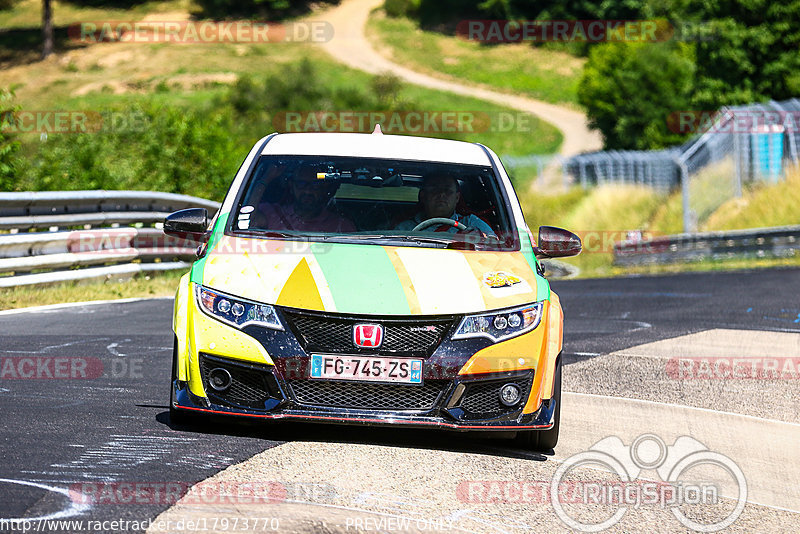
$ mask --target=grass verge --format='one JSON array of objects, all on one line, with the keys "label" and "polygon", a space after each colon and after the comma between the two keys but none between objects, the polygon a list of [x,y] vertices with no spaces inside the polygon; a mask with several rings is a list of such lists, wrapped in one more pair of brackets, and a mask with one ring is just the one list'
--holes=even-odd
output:
[{"label": "grass verge", "polygon": [[727,230],[800,224],[800,209],[800,167],[795,167],[788,170],[786,180],[776,184],[760,184],[746,191],[741,198],[732,198],[720,206],[708,219],[705,228],[712,230]]},{"label": "grass verge", "polygon": [[[800,267],[800,255],[788,258],[768,258],[746,259],[716,260],[705,260],[689,263],[654,265],[627,267],[612,267],[609,272],[610,276],[640,276],[700,272],[745,271],[772,268],[791,268]],[[590,273],[581,273],[580,278],[595,278],[607,276]]]},{"label": "grass verge", "polygon": [[442,76],[459,81],[484,85],[501,91],[521,94],[549,102],[577,106],[577,86],[583,68],[584,60],[563,52],[536,48],[524,43],[518,44],[485,45],[431,31],[421,30],[414,21],[404,17],[394,18],[386,16],[381,8],[372,13],[367,26],[367,36],[380,50],[384,50],[396,61],[421,72]]},{"label": "grass verge", "polygon": [[24,287],[11,288],[0,291],[0,310],[16,309],[50,304],[76,302],[130,298],[164,297],[174,295],[180,278],[185,273],[181,272],[168,272],[154,275],[138,276],[123,282],[114,281],[96,282],[73,282],[56,284],[48,286]]}]

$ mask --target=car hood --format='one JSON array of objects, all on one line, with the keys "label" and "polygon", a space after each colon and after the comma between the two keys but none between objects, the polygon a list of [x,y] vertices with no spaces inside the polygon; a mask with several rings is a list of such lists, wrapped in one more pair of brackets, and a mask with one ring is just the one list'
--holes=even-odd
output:
[{"label": "car hood", "polygon": [[206,256],[193,265],[192,280],[214,289],[255,301],[287,307],[350,314],[387,315],[427,315],[472,313],[524,304],[549,298],[549,284],[535,272],[535,262],[531,252],[466,251],[432,248],[386,246],[366,244],[314,243],[220,236]]}]

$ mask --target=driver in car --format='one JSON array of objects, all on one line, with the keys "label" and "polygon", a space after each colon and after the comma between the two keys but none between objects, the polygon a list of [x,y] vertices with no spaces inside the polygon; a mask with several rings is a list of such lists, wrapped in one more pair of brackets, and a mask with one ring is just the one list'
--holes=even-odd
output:
[{"label": "driver in car", "polygon": [[258,213],[254,220],[254,226],[271,230],[285,230],[307,232],[348,233],[357,231],[354,224],[349,220],[336,213],[328,208],[328,203],[338,188],[339,184],[317,179],[317,172],[313,167],[304,166],[297,170],[291,181],[292,204],[287,205],[263,203],[259,205]]},{"label": "driver in car", "polygon": [[[475,215],[461,215],[456,212],[456,207],[461,197],[457,179],[451,175],[443,173],[432,173],[424,177],[423,185],[419,193],[419,200],[422,210],[412,219],[403,221],[396,226],[396,230],[411,231],[421,223],[427,220],[435,218],[445,218],[461,224],[471,230],[477,230],[486,236],[496,237],[495,233],[487,223]],[[464,230],[451,223],[442,223],[440,224],[432,224],[420,230],[441,232],[456,233]]]}]

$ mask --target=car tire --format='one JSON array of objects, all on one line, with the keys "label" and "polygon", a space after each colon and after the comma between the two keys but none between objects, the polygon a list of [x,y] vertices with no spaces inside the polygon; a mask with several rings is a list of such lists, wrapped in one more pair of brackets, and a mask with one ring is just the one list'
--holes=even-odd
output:
[{"label": "car tire", "polygon": [[171,378],[169,386],[170,387],[169,410],[170,423],[175,424],[184,424],[190,421],[191,415],[182,410],[179,410],[174,407],[175,400],[175,390],[174,386],[175,382],[178,378],[178,353],[177,336],[174,340],[171,370]]},{"label": "car tire", "polygon": [[561,358],[559,357],[556,366],[554,384],[553,399],[556,403],[555,411],[553,419],[553,426],[547,430],[519,432],[518,439],[523,446],[527,449],[542,452],[549,451],[555,448],[558,442],[560,421],[561,395],[561,379],[562,371]]}]

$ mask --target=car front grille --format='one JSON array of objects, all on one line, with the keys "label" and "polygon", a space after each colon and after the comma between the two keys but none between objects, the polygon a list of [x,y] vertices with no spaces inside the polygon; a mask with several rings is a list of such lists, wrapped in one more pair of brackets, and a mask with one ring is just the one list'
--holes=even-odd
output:
[{"label": "car front grille", "polygon": [[[434,352],[453,323],[453,319],[388,319],[365,320],[284,310],[283,314],[300,344],[306,352],[343,353],[352,353],[368,352],[381,355],[397,355],[421,357],[428,357]],[[361,323],[380,324],[384,327],[384,336],[382,344],[378,349],[361,349],[355,346],[353,339],[353,327]]]},{"label": "car front grille", "polygon": [[[515,411],[523,405],[529,394],[532,382],[532,376],[527,376],[511,379],[497,380],[467,384],[458,406],[466,410],[477,417],[490,417],[499,413]],[[499,396],[502,385],[514,383],[521,389],[523,399],[517,406],[509,407],[501,403]]]},{"label": "car front grille", "polygon": [[[271,386],[269,382],[275,382],[274,377],[264,366],[233,362],[233,361],[206,355],[201,353],[199,363],[205,391],[210,400],[238,407],[244,407],[254,409],[264,409],[267,401],[272,397],[280,397],[275,384]],[[232,380],[230,387],[224,392],[217,391],[209,386],[209,374],[211,370],[216,368],[224,368],[230,373]]]},{"label": "car front grille", "polygon": [[373,410],[429,410],[433,408],[451,381],[431,380],[419,385],[379,384],[316,380],[290,380],[289,384],[295,399],[299,404],[315,406]]}]

